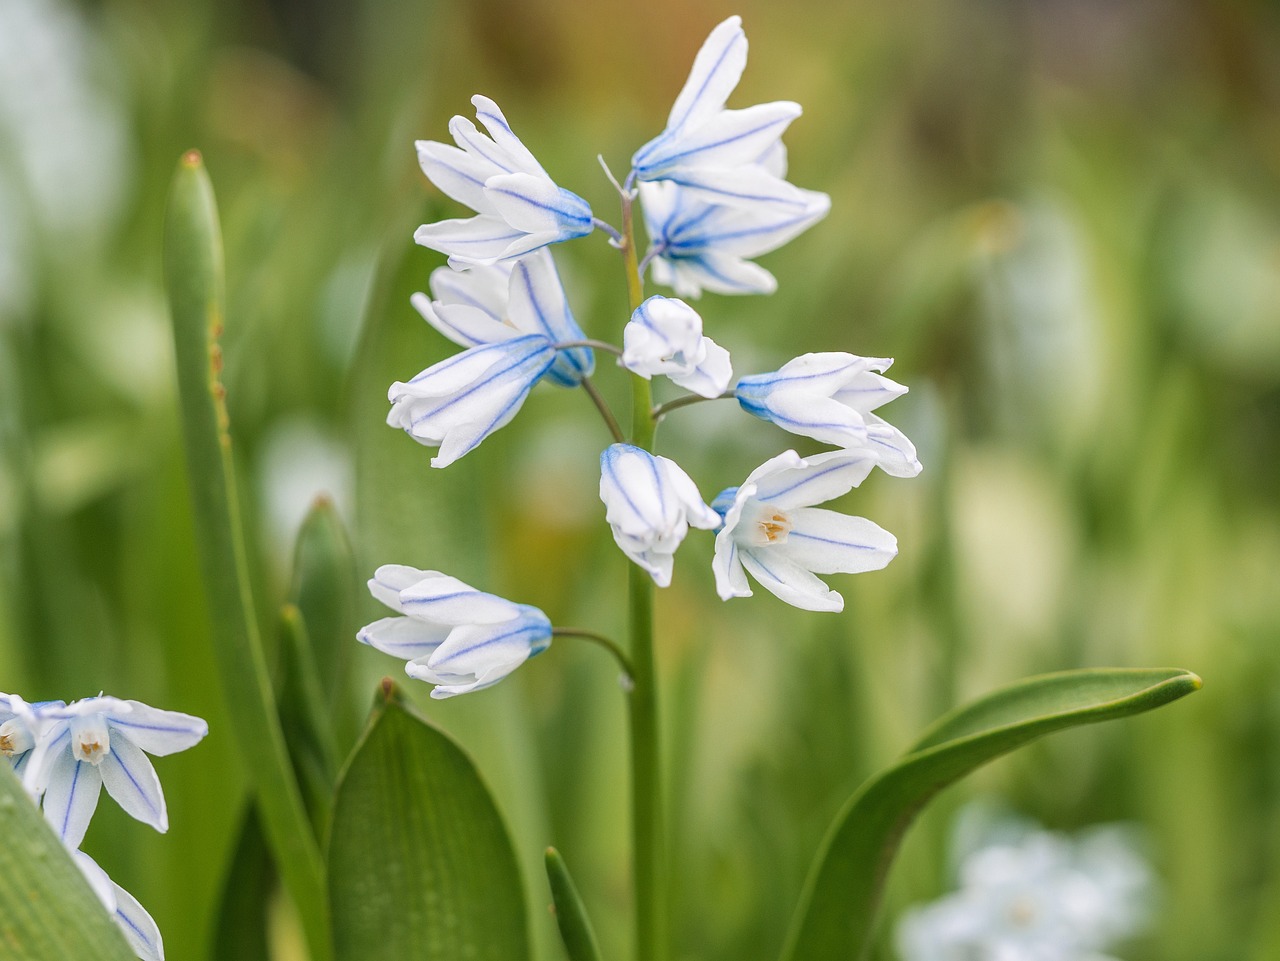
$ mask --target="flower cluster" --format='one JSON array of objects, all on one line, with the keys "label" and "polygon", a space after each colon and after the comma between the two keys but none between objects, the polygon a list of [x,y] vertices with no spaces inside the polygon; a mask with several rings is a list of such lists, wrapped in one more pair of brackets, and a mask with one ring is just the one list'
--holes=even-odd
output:
[{"label": "flower cluster", "polygon": [[[456,146],[425,140],[416,145],[423,172],[442,192],[475,210],[475,217],[421,226],[414,239],[449,256],[412,303],[428,324],[465,350],[391,387],[389,423],[438,451],[431,465],[445,468],[513,418],[539,381],[589,389],[617,441],[600,454],[600,494],[614,539],[624,553],[664,588],[671,582],[675,552],[691,527],[716,532],[713,569],[717,592],[724,600],[752,595],[747,575],[788,604],[813,611],[841,611],[844,599],[819,576],[877,570],[896,556],[897,538],[871,521],[818,507],[858,486],[876,466],[892,476],[912,477],[922,469],[911,441],[874,412],[907,390],[883,375],[893,361],[838,352],[804,354],[772,372],[734,378],[729,350],[704,334],[702,317],[684,300],[658,295],[638,302],[622,331],[621,346],[587,338],[571,313],[550,246],[601,229],[623,251],[632,251],[632,202],[641,204],[650,247],[636,269],[632,291],[648,277],[690,299],[708,291],[726,294],[772,293],[776,280],[751,260],[784,244],[827,215],[829,197],[789,183],[781,136],[801,110],[785,100],[732,110],[725,106],[746,65],[747,40],[736,15],[715,27],[699,52],[661,133],[635,152],[621,191],[623,231],[595,217],[584,200],[556,184],[514,133],[496,104],[480,95],[472,99],[488,137],[463,116],[449,123]],[[439,572],[388,565],[369,582],[372,594],[398,614],[365,627],[359,640],[405,660],[407,673],[435,684],[434,696],[443,697],[489,686],[548,645],[553,632],[543,612],[477,591]],[[745,412],[836,449],[807,457],[787,449],[708,502],[678,463],[625,438],[590,380],[596,350],[615,351],[623,368],[645,381],[662,376],[691,393],[676,404],[734,396]]]},{"label": "flower cluster", "polygon": [[133,897],[113,882],[91,858],[79,850],[103,787],[129,815],[163,833],[168,830],[167,807],[157,774],[147,755],[166,756],[194,746],[208,733],[205,721],[182,713],[157,709],[138,702],[100,695],[67,704],[61,701],[28,703],[16,695],[0,694],[0,749],[34,801],[41,806],[46,820],[72,854],[94,891],[117,922],[136,954],[144,961],[163,961],[162,937],[152,918]]},{"label": "flower cluster", "polygon": [[1012,826],[1005,837],[991,838],[966,855],[959,868],[960,889],[926,906],[911,909],[902,919],[896,933],[902,961],[964,961],[975,958],[1016,961],[1115,961],[1102,953],[1141,931],[1147,920],[1152,884],[1151,871],[1118,826],[1100,826],[1075,837]]}]

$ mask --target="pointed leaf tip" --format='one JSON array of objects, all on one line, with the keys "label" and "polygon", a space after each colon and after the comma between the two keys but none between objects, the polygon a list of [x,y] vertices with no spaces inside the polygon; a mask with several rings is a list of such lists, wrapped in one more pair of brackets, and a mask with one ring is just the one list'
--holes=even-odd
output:
[{"label": "pointed leaf tip", "polygon": [[191,149],[182,154],[181,163],[186,166],[192,168],[196,168],[203,165],[202,154],[198,149]]}]

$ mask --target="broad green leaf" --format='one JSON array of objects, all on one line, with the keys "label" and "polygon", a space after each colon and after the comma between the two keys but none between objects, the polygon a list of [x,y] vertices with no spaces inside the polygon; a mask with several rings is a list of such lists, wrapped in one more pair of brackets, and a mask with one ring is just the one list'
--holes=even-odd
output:
[{"label": "broad green leaf", "polygon": [[548,880],[552,895],[556,919],[566,951],[570,961],[600,961],[600,950],[587,913],[563,858],[555,848],[548,848],[545,857]]},{"label": "broad green leaf", "polygon": [[323,863],[303,805],[284,740],[255,615],[237,500],[218,340],[224,317],[223,261],[219,221],[211,184],[197,150],[182,156],[173,182],[166,217],[164,245],[165,276],[173,324],[183,432],[198,548],[211,622],[212,640],[237,745],[254,786],[268,840],[306,932],[313,961],[325,961],[329,958],[327,904],[324,896]]},{"label": "broad green leaf", "polygon": [[271,961],[268,931],[271,898],[276,889],[278,874],[269,856],[256,807],[250,804],[245,807],[233,857],[223,881],[216,919],[212,958],[240,961]]},{"label": "broad green leaf", "polygon": [[525,961],[530,955],[524,892],[514,851],[500,814],[471,761],[451,739],[403,706],[390,681],[385,681],[368,726],[339,782],[333,813],[328,862],[336,961],[458,961]]},{"label": "broad green leaf", "polygon": [[1166,704],[1198,689],[1202,684],[1196,675],[1177,669],[1101,669],[1065,672],[1028,679],[987,696],[940,719],[898,763],[869,780],[846,803],[823,842],[810,875],[783,956],[786,961],[845,961],[865,957],[870,946],[883,886],[904,833],[917,814],[937,792],[987,762],[1047,734],[1071,727],[1134,715]]},{"label": "broad green leaf", "polygon": [[4,826],[4,840],[0,847],[0,957],[8,961],[64,961],[75,958],[92,958],[96,961],[136,961],[135,955],[70,856],[27,795],[8,763],[0,761],[0,821]]}]

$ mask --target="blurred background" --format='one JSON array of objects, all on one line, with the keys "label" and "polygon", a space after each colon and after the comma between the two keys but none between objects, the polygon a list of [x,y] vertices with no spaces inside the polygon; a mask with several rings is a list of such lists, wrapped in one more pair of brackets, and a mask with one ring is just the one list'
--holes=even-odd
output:
[{"label": "blurred background", "polygon": [[[1060,736],[998,763],[940,798],[913,830],[892,878],[880,959],[893,959],[892,925],[903,909],[950,889],[949,826],[966,798],[989,798],[1058,830],[1120,820],[1137,825],[1162,886],[1153,928],[1115,952],[1129,961],[1280,958],[1280,210],[1280,11],[1247,0],[984,0],[804,3],[307,0],[0,0],[0,689],[35,700],[109,693],[208,717],[212,734],[198,749],[160,762],[173,829],[162,839],[105,803],[85,847],[156,916],[173,959],[213,959],[218,904],[246,797],[212,662],[193,545],[161,268],[161,219],[170,177],[182,150],[201,148],[221,203],[229,282],[226,383],[264,624],[289,592],[296,527],[319,491],[334,500],[355,546],[348,630],[381,615],[361,584],[383,562],[444,569],[479,587],[545,608],[554,621],[621,635],[624,562],[602,523],[596,456],[609,438],[583,395],[540,386],[514,423],[447,471],[432,471],[428,451],[384,425],[386,387],[453,352],[408,306],[442,258],[410,241],[417,224],[462,213],[419,174],[412,140],[438,139],[476,91],[493,97],[555,179],[618,219],[597,153],[623,174],[632,151],[659,131],[701,40],[728,13],[743,13],[752,55],[732,106],[790,98],[806,108],[787,136],[793,182],[832,194],[831,217],[763,262],[780,280],[772,298],[702,298],[707,333],[732,351],[738,373],[768,370],[809,349],[896,357],[892,375],[912,391],[882,412],[917,443],[926,471],[912,482],[876,475],[839,505],[897,533],[901,556],[883,573],[832,579],[849,603],[843,616],[806,615],[765,594],[721,605],[710,574],[711,537],[691,535],[658,609],[679,959],[775,957],[816,844],[848,793],[951,705],[1031,673],[1082,666],[1183,666],[1204,676],[1202,694],[1148,717]],[[411,696],[474,754],[517,837],[543,961],[560,958],[539,863],[547,842],[564,851],[611,957],[626,957],[629,913],[624,712],[614,666],[602,652],[566,638],[494,691],[436,704],[410,681]],[[797,440],[724,404],[674,414],[658,438],[710,497]],[[591,336],[618,340],[627,310],[617,255],[597,236],[555,251],[579,321]],[[350,642],[349,699],[359,709],[397,662]],[[625,411],[625,381],[602,360],[598,384]],[[280,958],[291,957],[291,926],[282,906],[273,923]]]}]

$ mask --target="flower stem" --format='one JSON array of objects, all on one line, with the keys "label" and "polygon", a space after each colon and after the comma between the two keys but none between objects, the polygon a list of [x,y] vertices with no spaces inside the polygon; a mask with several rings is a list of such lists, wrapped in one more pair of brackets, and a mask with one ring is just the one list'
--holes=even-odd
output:
[{"label": "flower stem", "polygon": [[736,397],[736,390],[730,389],[715,397],[706,397],[695,394],[690,394],[680,397],[654,408],[652,412],[652,417],[655,423],[659,421],[673,410],[710,400],[732,399]]},{"label": "flower stem", "polygon": [[[649,574],[634,563],[628,565],[629,626],[632,687],[629,700],[632,780],[633,867],[635,897],[636,961],[665,961],[667,954],[666,906],[663,897],[665,860],[658,712],[653,637],[653,583]],[[621,245],[631,309],[637,308],[643,300],[643,283],[638,269],[632,213],[633,195],[628,191],[622,194],[622,240]],[[633,374],[632,444],[646,450],[652,450],[656,423],[652,415],[652,392],[649,380]]]},{"label": "flower stem", "polygon": [[616,642],[605,636],[588,630],[573,628],[554,627],[552,631],[552,637],[567,637],[584,639],[593,642],[608,651],[619,664],[627,678],[629,684],[633,674],[629,657],[626,653]]},{"label": "flower stem", "polygon": [[581,381],[581,385],[599,411],[615,441],[621,443],[625,442],[625,437],[609,405],[589,377],[584,376]]}]

